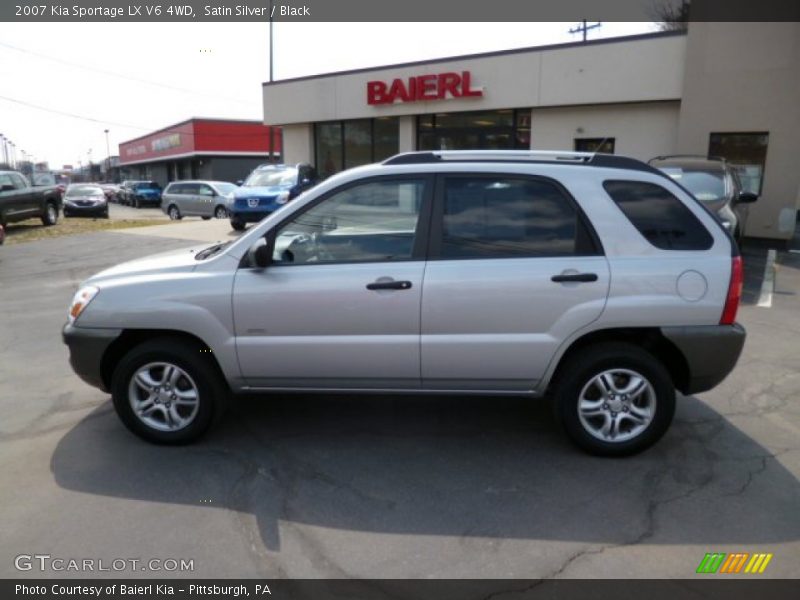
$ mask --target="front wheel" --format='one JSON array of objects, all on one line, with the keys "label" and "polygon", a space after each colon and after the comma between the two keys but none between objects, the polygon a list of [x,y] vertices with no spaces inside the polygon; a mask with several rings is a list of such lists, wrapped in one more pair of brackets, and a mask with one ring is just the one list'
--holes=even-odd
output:
[{"label": "front wheel", "polygon": [[41,218],[43,225],[48,226],[52,226],[56,224],[58,219],[58,208],[52,202],[48,202],[46,206],[44,215]]},{"label": "front wheel", "polygon": [[675,409],[675,390],[669,374],[662,363],[640,347],[625,343],[603,343],[587,347],[571,358],[560,370],[554,389],[556,413],[568,436],[582,449],[592,454],[606,456],[621,456],[639,453],[663,437],[673,418]]},{"label": "front wheel", "polygon": [[214,212],[214,217],[218,219],[222,219],[227,218],[228,214],[227,209],[223,206],[217,206]]},{"label": "front wheel", "polygon": [[246,227],[245,223],[239,220],[235,219],[231,219],[230,222],[233,229],[237,231],[243,231]]},{"label": "front wheel", "polygon": [[179,340],[164,338],[143,343],[134,348],[120,361],[113,374],[111,388],[113,403],[118,415],[128,429],[148,441],[165,444],[180,444],[192,442],[204,434],[225,406],[227,391],[215,365],[199,346]]}]

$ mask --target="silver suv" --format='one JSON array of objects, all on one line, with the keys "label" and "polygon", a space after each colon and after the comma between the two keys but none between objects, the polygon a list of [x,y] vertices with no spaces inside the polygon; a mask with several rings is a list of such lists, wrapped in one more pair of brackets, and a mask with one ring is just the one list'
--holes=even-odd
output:
[{"label": "silver suv", "polygon": [[716,218],[668,176],[642,162],[623,157],[585,153],[443,151],[410,153],[338,174],[276,211],[235,241],[147,258],[116,266],[87,280],[75,294],[63,332],[74,370],[89,384],[111,392],[117,413],[132,432],[157,443],[184,443],[198,438],[221,413],[230,392],[341,392],[508,395],[550,397],[567,434],[583,449],[599,455],[623,455],[643,450],[664,435],[674,415],[676,389],[687,395],[713,388],[734,368],[746,336],[735,320],[742,285],[742,265],[737,246]]}]

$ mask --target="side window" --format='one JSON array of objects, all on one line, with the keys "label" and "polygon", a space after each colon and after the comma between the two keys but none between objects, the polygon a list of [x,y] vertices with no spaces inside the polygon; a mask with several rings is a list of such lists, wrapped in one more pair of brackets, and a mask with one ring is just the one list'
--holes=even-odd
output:
[{"label": "side window", "polygon": [[445,259],[539,257],[597,253],[594,248],[571,200],[553,183],[536,179],[488,176],[449,177],[445,178],[441,226],[441,239],[438,257]]},{"label": "side window", "polygon": [[282,226],[275,235],[274,260],[277,264],[308,264],[405,260],[411,260],[425,188],[425,180],[405,179],[374,181],[358,184],[334,193]]},{"label": "side window", "polygon": [[652,183],[637,181],[606,181],[603,185],[608,194],[628,219],[645,238],[655,247],[665,250],[707,250],[713,245],[713,237],[692,212],[676,197],[663,187]]},{"label": "side window", "polygon": [[9,174],[0,174],[0,191],[9,191],[15,188],[16,186],[14,182],[11,178]]},{"label": "side window", "polygon": [[167,187],[164,192],[166,194],[180,194],[181,192],[182,184],[174,183],[170,183]]},{"label": "side window", "polygon": [[214,193],[211,187],[205,184],[200,184],[199,187],[199,195],[206,196],[212,196],[215,194]]},{"label": "side window", "polygon": [[22,176],[15,173],[10,173],[11,180],[16,189],[21,190],[25,189],[28,187],[27,183]]},{"label": "side window", "polygon": [[190,183],[188,184],[184,184],[181,193],[187,195],[195,195],[199,194],[199,185]]}]

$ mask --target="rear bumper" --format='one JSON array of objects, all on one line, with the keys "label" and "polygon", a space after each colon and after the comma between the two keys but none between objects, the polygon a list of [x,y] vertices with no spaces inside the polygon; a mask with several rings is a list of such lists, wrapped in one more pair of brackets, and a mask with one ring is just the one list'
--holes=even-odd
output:
[{"label": "rear bumper", "polygon": [[678,348],[686,360],[689,370],[689,379],[684,389],[680,390],[685,394],[700,393],[711,389],[723,381],[735,366],[741,353],[746,337],[746,331],[740,324],[728,325],[667,327],[661,327],[661,333]]},{"label": "rear bumper", "polygon": [[62,335],[64,343],[69,347],[70,355],[70,364],[76,374],[85,382],[104,391],[108,391],[103,381],[102,374],[102,359],[107,349],[123,332],[119,329],[92,329],[75,327],[67,323],[63,326]]}]

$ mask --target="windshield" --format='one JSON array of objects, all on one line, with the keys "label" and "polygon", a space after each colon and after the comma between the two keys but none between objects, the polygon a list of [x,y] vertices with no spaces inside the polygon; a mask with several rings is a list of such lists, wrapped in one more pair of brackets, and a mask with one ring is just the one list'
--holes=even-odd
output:
[{"label": "windshield", "polygon": [[267,169],[254,171],[243,184],[246,187],[290,187],[296,184],[297,178],[297,169],[290,168],[284,169]]},{"label": "windshield", "polygon": [[67,190],[66,195],[67,197],[82,196],[97,196],[104,197],[104,192],[100,188],[93,186],[70,186]]},{"label": "windshield", "polygon": [[160,187],[157,183],[153,182],[143,182],[141,183],[137,183],[135,187],[137,190],[144,189],[156,189],[156,190],[160,189]]},{"label": "windshield", "polygon": [[696,198],[702,202],[714,202],[726,199],[727,195],[724,177],[722,172],[714,173],[704,171],[690,170],[685,170],[679,167],[661,167],[661,170],[692,193]]},{"label": "windshield", "polygon": [[227,195],[231,193],[238,187],[233,184],[229,183],[217,183],[213,185],[217,188],[219,193],[223,195]]},{"label": "windshield", "polygon": [[33,185],[38,186],[49,186],[56,185],[56,181],[54,175],[50,173],[33,173]]}]

